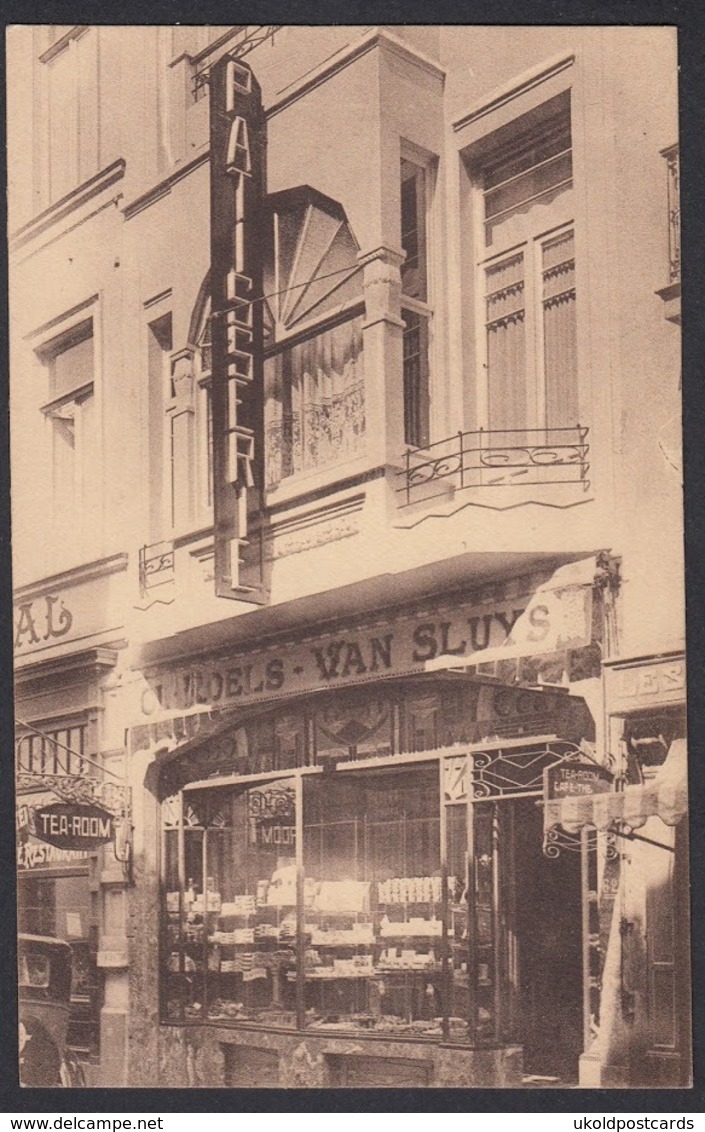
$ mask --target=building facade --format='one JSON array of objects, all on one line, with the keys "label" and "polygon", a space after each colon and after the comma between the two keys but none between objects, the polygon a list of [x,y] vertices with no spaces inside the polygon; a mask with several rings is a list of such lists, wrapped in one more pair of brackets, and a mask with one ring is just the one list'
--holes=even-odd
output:
[{"label": "building facade", "polygon": [[677,77],[675,31],[662,27],[44,27],[9,29],[11,385],[18,815],[77,793],[112,813],[115,837],[101,848],[49,848],[31,823],[18,844],[20,930],[68,939],[74,948],[73,1041],[95,1085],[520,1086],[548,1080],[592,1086],[685,1085],[690,1080],[684,637],[680,431]]}]

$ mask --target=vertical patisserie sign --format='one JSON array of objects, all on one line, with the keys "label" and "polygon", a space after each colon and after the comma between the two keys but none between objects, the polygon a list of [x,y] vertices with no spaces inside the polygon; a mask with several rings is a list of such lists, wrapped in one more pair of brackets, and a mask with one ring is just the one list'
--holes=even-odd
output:
[{"label": "vertical patisserie sign", "polygon": [[215,571],[216,595],[260,603],[265,600],[261,567],[260,538],[257,520],[263,487],[263,415],[262,206],[264,186],[265,126],[260,89],[249,67],[227,55],[212,66],[210,74],[212,395]]}]

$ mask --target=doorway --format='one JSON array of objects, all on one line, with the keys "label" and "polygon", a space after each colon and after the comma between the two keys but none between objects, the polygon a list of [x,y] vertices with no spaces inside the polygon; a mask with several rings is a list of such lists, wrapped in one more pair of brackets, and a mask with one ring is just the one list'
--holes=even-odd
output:
[{"label": "doorway", "polygon": [[564,1083],[577,1080],[579,1056],[583,1048],[583,997],[581,906],[581,869],[579,852],[564,850],[556,858],[547,858],[542,852],[542,814],[534,799],[513,800],[513,844],[515,906],[514,917],[518,962],[519,1030],[524,1049],[524,1070],[526,1074],[557,1077]]}]

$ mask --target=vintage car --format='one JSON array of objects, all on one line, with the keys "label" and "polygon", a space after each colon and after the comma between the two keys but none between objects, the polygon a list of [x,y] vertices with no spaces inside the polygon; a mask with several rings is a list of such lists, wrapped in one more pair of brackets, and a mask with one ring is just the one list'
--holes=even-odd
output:
[{"label": "vintage car", "polygon": [[72,952],[69,943],[53,938],[21,933],[18,937],[19,1058],[21,1085],[33,1087],[69,1087],[83,1085],[82,1072],[66,1045],[69,1021],[72,966]]}]

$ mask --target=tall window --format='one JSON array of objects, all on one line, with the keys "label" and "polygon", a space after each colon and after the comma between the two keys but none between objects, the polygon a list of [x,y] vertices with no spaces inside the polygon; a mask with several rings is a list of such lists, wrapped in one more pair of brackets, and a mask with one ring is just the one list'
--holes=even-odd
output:
[{"label": "tall window", "polygon": [[75,547],[83,549],[94,526],[99,497],[98,452],[94,391],[94,344],[92,319],[88,319],[42,348],[39,356],[48,369],[50,400],[43,406],[42,411],[50,427],[53,514],[58,533]]},{"label": "tall window", "polygon": [[198,510],[208,513],[213,506],[213,442],[211,385],[212,363],[212,351],[210,321],[210,306],[208,304],[198,341],[198,349],[196,357],[197,403],[196,409],[200,441],[197,473],[198,481]]},{"label": "tall window", "polygon": [[49,109],[46,140],[46,195],[49,202],[58,200],[95,173],[99,168],[98,59],[98,28],[74,27],[65,29],[57,28],[55,34],[49,36],[49,45],[40,57]]},{"label": "tall window", "polygon": [[297,472],[303,472],[345,461],[359,455],[364,422],[364,392],[362,314],[319,330],[311,335],[274,353],[267,361],[267,385],[271,397],[267,443],[268,482],[272,484]]},{"label": "tall window", "polygon": [[486,381],[487,423],[490,429],[561,428],[577,425],[579,417],[577,378],[575,256],[574,246],[572,157],[569,97],[562,95],[547,105],[531,126],[505,128],[479,164],[482,217],[478,267],[483,306],[484,348],[482,355]]},{"label": "tall window", "polygon": [[418,447],[429,442],[429,333],[427,246],[427,167],[402,158],[401,163],[401,245],[406,257],[401,268],[403,338],[404,431],[406,444]]},{"label": "tall window", "polygon": [[[165,400],[169,405],[174,396],[170,374],[169,357],[172,347],[171,313],[167,313],[150,322],[147,327],[147,352],[149,415],[149,434],[150,440],[148,453],[150,494],[149,502],[150,514],[150,540],[156,540],[163,537],[165,521],[165,499],[167,478],[165,466],[164,413]],[[168,418],[170,434],[173,427],[172,419]],[[171,451],[169,443],[167,451],[170,457]]]},{"label": "tall window", "polygon": [[291,476],[340,465],[363,454],[365,434],[365,408],[362,271],[357,260],[358,247],[341,206],[307,187],[286,191],[272,198],[271,244],[265,259],[265,468],[267,485],[272,487]]}]

